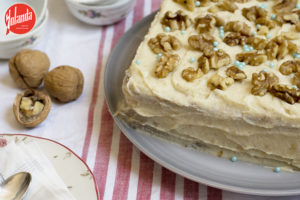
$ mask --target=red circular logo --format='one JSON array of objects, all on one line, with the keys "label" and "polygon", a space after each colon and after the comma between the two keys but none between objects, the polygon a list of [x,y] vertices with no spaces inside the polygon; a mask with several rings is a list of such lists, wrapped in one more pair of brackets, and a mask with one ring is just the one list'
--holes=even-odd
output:
[{"label": "red circular logo", "polygon": [[12,5],[10,8],[9,7],[5,14],[5,23],[7,28],[6,35],[12,32],[16,34],[24,34],[30,31],[34,26],[36,21],[36,17],[34,12],[32,8],[26,4],[20,3]]}]

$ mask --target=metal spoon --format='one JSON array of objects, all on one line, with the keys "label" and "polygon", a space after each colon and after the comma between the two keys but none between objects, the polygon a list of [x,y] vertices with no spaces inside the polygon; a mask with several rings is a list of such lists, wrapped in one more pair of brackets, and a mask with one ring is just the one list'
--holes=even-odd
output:
[{"label": "metal spoon", "polygon": [[31,174],[26,172],[22,172],[15,174],[6,179],[5,180],[1,174],[0,175],[0,199],[3,200],[21,200],[24,196],[28,188],[31,181]]}]

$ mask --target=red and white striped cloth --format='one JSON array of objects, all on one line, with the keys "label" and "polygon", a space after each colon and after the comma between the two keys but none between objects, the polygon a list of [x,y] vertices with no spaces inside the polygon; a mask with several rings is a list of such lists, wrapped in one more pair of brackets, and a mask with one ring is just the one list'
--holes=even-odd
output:
[{"label": "red and white striped cloth", "polygon": [[[198,199],[205,200],[247,200],[252,199],[265,200],[271,198],[245,195],[224,191],[193,182],[174,173],[154,162],[138,150],[119,130],[108,111],[104,96],[103,80],[105,65],[110,52],[121,36],[131,27],[145,16],[160,8],[161,0],[138,0],[134,10],[122,21],[112,26],[102,27],[95,27],[84,24],[73,18],[62,1],[50,0],[48,5],[50,14],[48,29],[43,40],[37,47],[49,55],[51,62],[51,69],[58,65],[65,64],[76,66],[81,69],[85,77],[85,86],[83,95],[77,101],[66,104],[58,104],[54,102],[50,113],[46,121],[34,129],[24,129],[16,123],[10,108],[18,90],[8,74],[8,61],[0,61],[0,89],[1,93],[0,98],[0,133],[23,133],[52,139],[64,144],[73,150],[84,159],[93,171],[99,188],[100,199],[107,200],[135,200],[160,200]],[[289,200],[300,199],[299,197],[275,198]]]},{"label": "red and white striped cloth", "polygon": [[[98,62],[95,74],[93,92],[93,98],[89,108],[88,123],[84,146],[83,148],[82,157],[93,169],[99,187],[99,191],[101,199],[109,200],[128,199],[156,200],[195,199],[219,200],[224,199],[268,199],[263,197],[257,197],[246,195],[242,195],[224,191],[197,183],[174,173],[156,163],[141,152],[130,142],[118,128],[110,115],[105,101],[103,97],[103,74],[108,54],[112,49],[119,39],[128,29],[145,16],[156,10],[160,7],[161,0],[138,0],[133,12],[128,15],[126,19],[115,25],[110,27],[104,27],[101,31],[101,36],[98,55]],[[100,123],[100,127],[95,124]]]}]

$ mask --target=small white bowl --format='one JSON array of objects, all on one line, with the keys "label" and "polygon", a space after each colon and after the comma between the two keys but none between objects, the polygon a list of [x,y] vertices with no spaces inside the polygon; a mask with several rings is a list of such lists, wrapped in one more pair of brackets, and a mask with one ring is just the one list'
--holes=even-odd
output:
[{"label": "small white bowl", "polygon": [[[47,9],[48,0],[3,0],[5,1],[2,0],[0,4],[0,19],[5,19],[5,13],[8,8],[14,4],[19,3],[23,3],[28,5],[34,10],[36,17],[35,27],[36,26],[38,26],[40,24],[44,17]],[[13,33],[10,33],[10,34],[6,36],[6,26],[4,22],[4,20],[2,21],[0,21],[0,41],[4,40],[8,38],[12,37]]]},{"label": "small white bowl", "polygon": [[40,23],[36,26],[29,32],[25,34],[21,35],[17,35],[12,38],[8,40],[2,41],[0,41],[0,59],[8,59],[15,55],[18,52],[23,49],[28,48],[33,48],[40,40],[45,30],[49,15],[48,10],[46,10],[45,15],[42,19]]},{"label": "small white bowl", "polygon": [[69,9],[73,16],[74,16],[78,19],[86,23],[94,25],[105,25],[112,24],[124,18],[133,8],[136,2],[136,0],[119,0],[116,2],[112,4],[102,5],[87,5],[76,2],[73,0],[65,0],[66,3]]}]

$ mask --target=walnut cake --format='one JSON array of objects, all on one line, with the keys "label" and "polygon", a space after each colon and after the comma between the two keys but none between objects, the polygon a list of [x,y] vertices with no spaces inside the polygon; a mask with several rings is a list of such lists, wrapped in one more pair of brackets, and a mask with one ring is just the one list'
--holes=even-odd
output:
[{"label": "walnut cake", "polygon": [[162,136],[171,141],[178,141],[182,144],[201,147],[205,151],[212,153],[221,157],[228,157],[235,156],[239,159],[262,164],[268,166],[280,166],[296,170],[300,169],[300,52],[299,44],[300,18],[300,6],[297,0],[278,0],[274,1],[252,0],[164,0],[159,11],[151,25],[148,33],[139,47],[131,65],[126,72],[122,87],[125,99],[119,106],[119,115],[137,128],[148,129],[152,134]]}]

